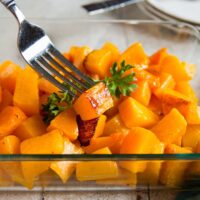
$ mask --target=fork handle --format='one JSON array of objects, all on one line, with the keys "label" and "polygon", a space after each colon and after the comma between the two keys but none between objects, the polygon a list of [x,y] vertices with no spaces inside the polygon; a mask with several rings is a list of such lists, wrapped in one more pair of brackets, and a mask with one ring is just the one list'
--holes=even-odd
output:
[{"label": "fork handle", "polygon": [[15,0],[0,0],[1,3],[14,15],[20,25],[25,19],[25,17],[21,11],[16,4]]}]

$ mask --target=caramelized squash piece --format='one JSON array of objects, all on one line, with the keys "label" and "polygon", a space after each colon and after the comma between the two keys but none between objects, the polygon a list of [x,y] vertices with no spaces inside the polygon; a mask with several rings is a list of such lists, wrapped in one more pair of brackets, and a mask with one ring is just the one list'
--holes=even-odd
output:
[{"label": "caramelized squash piece", "polygon": [[[74,171],[76,167],[76,162],[72,161],[56,161],[51,163],[50,167],[61,179],[63,183],[66,183],[67,181],[70,177]],[[83,149],[73,144],[69,139],[65,138],[64,139],[64,149],[62,153],[63,154],[83,154]]]},{"label": "caramelized squash piece", "polygon": [[[20,152],[23,154],[60,154],[63,152],[64,148],[64,140],[62,136],[60,131],[56,130],[55,130],[40,136],[39,136],[25,140],[21,143],[20,148]],[[50,165],[50,161],[22,161],[21,164],[24,177],[29,186],[32,187],[34,182],[35,178],[42,173],[48,170]],[[43,148],[38,148],[41,147]]]},{"label": "caramelized squash piece", "polygon": [[113,62],[112,56],[112,52],[110,50],[103,48],[101,49],[92,51],[92,52],[88,54],[84,62],[84,66],[90,73],[99,75],[100,78],[104,78],[104,77],[109,75],[110,73],[110,68],[112,65],[112,60]]},{"label": "caramelized squash piece", "polygon": [[17,65],[11,61],[6,61],[0,65],[0,84],[1,84],[3,88],[5,88],[11,92],[12,93],[13,93],[15,89],[16,81],[18,74],[21,70],[20,66]]},{"label": "caramelized squash piece", "polygon": [[119,115],[120,114],[117,114],[106,122],[103,135],[107,136],[112,134],[113,133],[119,132],[126,133],[130,130],[127,128],[126,127],[122,121]]},{"label": "caramelized squash piece", "polygon": [[[89,161],[87,162],[79,162],[76,166],[76,177],[79,181],[98,180],[115,178],[119,176],[119,170],[116,162],[112,161]],[[104,149],[100,149],[97,151],[93,152],[93,154],[111,154],[110,150],[107,148],[102,148]]]},{"label": "caramelized squash piece", "polygon": [[147,65],[149,61],[148,57],[144,51],[144,50],[141,44],[139,43],[135,43],[133,44],[126,49],[120,56],[118,62],[119,64],[123,61],[125,60],[126,64],[129,64],[134,66],[135,65]]},{"label": "caramelized squash piece", "polygon": [[75,102],[73,106],[77,114],[80,115],[82,120],[88,120],[93,119],[98,117],[106,111],[113,106],[113,102],[112,98],[108,89],[103,82],[98,84],[89,89],[81,95],[80,96]]},{"label": "caramelized squash piece", "polygon": [[[180,186],[183,182],[186,171],[190,163],[189,161],[167,161],[163,163],[160,176],[160,182],[167,186],[168,187],[175,187]],[[167,146],[165,150],[165,153],[170,154],[188,154],[192,153],[191,151],[185,148],[172,144],[171,144]]]},{"label": "caramelized squash piece", "polygon": [[142,81],[138,83],[137,86],[138,86],[135,91],[134,90],[131,94],[131,98],[132,97],[141,103],[146,106],[148,106],[148,105],[150,101],[151,95],[151,91],[148,81]]},{"label": "caramelized squash piece", "polygon": [[21,140],[23,140],[38,136],[44,134],[46,130],[46,127],[40,115],[35,115],[33,116],[28,118],[22,122],[14,132],[15,135]]},{"label": "caramelized squash piece", "polygon": [[19,73],[17,78],[16,87],[14,92],[13,101],[14,105],[19,107],[20,108],[28,115],[38,114],[39,112],[39,97],[38,80],[38,76],[36,72],[32,69],[29,67],[27,67]]},{"label": "caramelized squash piece", "polygon": [[26,118],[25,114],[17,107],[13,106],[6,106],[0,113],[0,137],[3,137],[12,133]]},{"label": "caramelized squash piece", "polygon": [[139,126],[144,127],[150,127],[157,123],[159,121],[159,117],[149,109],[131,97],[129,97],[123,101],[119,106],[119,111],[120,117],[126,126],[126,127],[130,128]]},{"label": "caramelized squash piece", "polygon": [[[153,132],[150,131],[146,129],[140,127],[136,127],[130,130],[130,131],[125,137],[123,141],[120,149],[120,153],[123,154],[147,154],[152,153],[154,149],[154,145],[157,145],[159,141]],[[120,166],[132,172],[133,173],[143,172],[145,170],[147,161],[120,161]]]},{"label": "caramelized squash piece", "polygon": [[169,55],[163,59],[160,65],[161,67],[161,72],[163,72],[171,74],[176,81],[186,81],[191,80],[194,74],[195,69],[194,65],[192,65],[185,63],[181,62],[176,56]]},{"label": "caramelized squash piece", "polygon": [[76,140],[78,136],[78,127],[76,121],[76,114],[73,109],[68,109],[62,112],[53,119],[47,129],[49,131],[57,129],[63,132],[65,136],[69,138],[72,141]]},{"label": "caramelized squash piece", "polygon": [[156,135],[160,140],[162,142],[166,144],[169,144],[174,142],[179,137],[184,135],[186,130],[187,124],[186,120],[184,118],[177,109],[174,108],[165,116],[151,129]]}]

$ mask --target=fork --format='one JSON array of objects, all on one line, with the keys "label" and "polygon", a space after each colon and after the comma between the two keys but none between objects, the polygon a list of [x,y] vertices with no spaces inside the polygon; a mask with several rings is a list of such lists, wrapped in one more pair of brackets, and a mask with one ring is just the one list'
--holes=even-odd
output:
[{"label": "fork", "polygon": [[[19,24],[18,41],[18,48],[22,56],[27,63],[36,71],[60,89],[60,90],[68,92],[73,98],[78,94],[82,93],[89,88],[94,85],[94,81],[91,78],[84,74],[77,68],[58,51],[50,39],[40,27],[32,24],[27,21],[25,17],[16,4],[15,0],[0,0],[1,3],[14,15],[17,20]],[[74,90],[69,89],[70,85]],[[73,74],[70,72],[72,70]],[[56,78],[58,76],[59,80]]]}]

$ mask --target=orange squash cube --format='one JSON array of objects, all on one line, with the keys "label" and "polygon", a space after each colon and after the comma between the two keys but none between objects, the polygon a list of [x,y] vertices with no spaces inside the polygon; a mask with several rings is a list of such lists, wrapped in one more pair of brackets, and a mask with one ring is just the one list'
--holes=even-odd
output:
[{"label": "orange squash cube", "polygon": [[57,87],[50,82],[44,78],[43,77],[39,79],[38,84],[39,91],[45,92],[45,93],[49,94],[56,93],[60,91]]},{"label": "orange squash cube", "polygon": [[194,91],[189,82],[185,81],[183,81],[176,83],[176,85],[175,90],[181,93],[189,98],[192,103],[197,103],[198,99]]},{"label": "orange squash cube", "polygon": [[149,109],[131,97],[129,97],[123,101],[119,106],[119,111],[120,117],[126,126],[126,127],[130,128],[139,126],[144,127],[150,127],[157,123],[159,121],[159,117]]},{"label": "orange squash cube", "polygon": [[89,154],[94,152],[100,149],[107,147],[111,147],[115,141],[113,141],[113,137],[109,136],[106,137],[92,138],[91,142],[89,143],[91,144],[83,148],[85,152]]},{"label": "orange squash cube", "polygon": [[13,106],[6,106],[0,113],[0,137],[3,137],[7,135],[12,134],[12,133],[26,118],[25,114],[17,107]]},{"label": "orange squash cube", "polygon": [[150,89],[148,81],[142,81],[138,83],[137,86],[138,86],[135,91],[134,90],[131,94],[131,98],[132,97],[141,103],[146,106],[148,106],[151,96],[151,89]]},{"label": "orange squash cube", "polygon": [[[86,162],[81,162],[77,163],[76,168],[76,178],[80,181],[98,180],[115,178],[119,176],[119,170],[116,162],[112,161],[90,161]],[[97,151],[93,152],[93,154],[111,154],[110,150],[107,148],[102,148],[104,149],[100,149]]]},{"label": "orange squash cube", "polygon": [[151,129],[156,135],[160,140],[162,142],[166,144],[169,144],[174,142],[179,137],[184,135],[186,130],[187,124],[186,120],[184,118],[177,109],[174,108],[165,116]]},{"label": "orange squash cube", "polygon": [[44,134],[46,130],[46,127],[43,121],[42,120],[41,116],[37,115],[35,115],[33,116],[28,118],[22,122],[14,132],[15,135],[21,140],[23,140],[38,136]]},{"label": "orange squash cube", "polygon": [[[20,146],[20,150],[21,154],[60,154],[63,152],[64,148],[64,140],[62,136],[60,131],[56,130],[55,130],[40,136],[35,137],[23,141]],[[21,164],[24,177],[30,188],[31,186],[32,188],[35,178],[42,173],[48,170],[51,162],[49,161],[22,161]],[[41,148],[38,147],[43,147]]]},{"label": "orange squash cube", "polygon": [[[160,175],[160,182],[167,186],[168,187],[177,187],[181,185],[183,183],[185,174],[186,174],[186,171],[190,163],[189,161],[167,161],[163,163]],[[165,150],[165,153],[170,154],[188,154],[192,153],[191,151],[185,148],[172,144],[171,144],[167,146]]]},{"label": "orange squash cube", "polygon": [[9,106],[11,106],[13,102],[13,97],[10,91],[6,89],[3,88],[2,91],[2,99],[0,105],[0,111],[6,107]]},{"label": "orange squash cube", "polygon": [[11,92],[12,93],[13,93],[15,89],[16,81],[18,74],[21,70],[20,66],[17,65],[11,61],[6,61],[0,65],[0,84],[1,84],[3,88],[5,88]]},{"label": "orange squash cube", "polygon": [[90,47],[86,46],[82,46],[80,47],[76,46],[72,46],[70,49],[69,53],[69,57],[71,61],[72,61],[75,66],[83,72],[85,72],[85,69],[83,64],[86,57],[92,50]]},{"label": "orange squash cube", "polygon": [[200,140],[200,125],[188,125],[186,131],[187,132],[183,135],[182,142],[182,146],[185,147],[190,147],[195,151],[197,145]]},{"label": "orange squash cube", "polygon": [[[56,161],[51,163],[50,167],[61,179],[63,183],[66,183],[67,181],[70,177],[74,171],[76,167],[76,162],[70,161]],[[66,138],[64,138],[64,149],[62,153],[63,154],[83,154],[83,150],[79,147],[70,142],[70,140]]]},{"label": "orange squash cube", "polygon": [[105,76],[109,76],[110,72],[110,68],[112,65],[113,60],[112,57],[112,52],[110,50],[102,48],[102,49],[92,51],[92,52],[88,54],[84,62],[84,66],[90,73],[99,75],[100,78],[104,78]]},{"label": "orange squash cube", "polygon": [[106,42],[103,46],[102,49],[105,49],[111,52],[112,56],[112,63],[116,62],[118,59],[120,55],[120,52],[118,48],[114,44],[110,42]]},{"label": "orange squash cube", "polygon": [[127,128],[126,127],[122,121],[119,115],[120,114],[117,114],[106,122],[103,134],[105,136],[111,135],[113,133],[120,132],[124,133],[128,133],[129,129]]},{"label": "orange squash cube", "polygon": [[175,80],[176,81],[186,81],[191,80],[194,74],[195,68],[194,70],[194,65],[190,65],[186,63],[181,62],[176,56],[168,55],[162,61],[160,65],[161,67],[161,72],[163,72],[171,74]]},{"label": "orange squash cube", "polygon": [[[11,162],[3,162],[2,161],[1,166],[4,171],[4,173],[8,174],[11,180],[21,184],[27,187],[29,187],[28,186],[25,181],[22,172],[20,162],[13,161]],[[10,136],[5,136],[4,138],[0,140],[0,154],[19,154],[20,152],[20,139],[13,135],[8,135]]]},{"label": "orange squash cube", "polygon": [[135,43],[130,46],[121,54],[119,58],[118,62],[120,65],[122,61],[125,61],[127,65],[128,64],[133,65],[133,66],[136,65],[147,65],[149,61],[148,57],[144,51],[144,50],[141,44],[139,43]]},{"label": "orange squash cube", "polygon": [[[146,129],[139,127],[137,127],[130,130],[130,131],[125,137],[123,141],[120,149],[120,153],[123,154],[148,154],[153,152],[154,148],[154,146],[158,144],[159,140],[157,138],[154,133]],[[126,169],[132,172],[133,173],[143,172],[145,170],[147,161],[121,161],[120,164],[121,167]]]},{"label": "orange squash cube", "polygon": [[[149,61],[150,68],[151,70],[151,66],[159,65],[163,59],[164,58],[168,55],[167,50],[167,48],[162,48],[160,49],[154,53],[154,54],[150,56]],[[158,70],[155,71],[159,72],[159,68]]]},{"label": "orange squash cube", "polygon": [[53,119],[47,129],[49,131],[51,131],[57,129],[63,132],[63,134],[67,137],[72,141],[76,140],[78,136],[78,127],[76,121],[76,114],[73,109],[67,109],[67,110],[62,112]]},{"label": "orange squash cube", "polygon": [[38,76],[36,72],[32,69],[29,67],[27,67],[19,73],[17,78],[15,92],[14,90],[13,102],[15,106],[17,106],[23,110],[26,114],[30,116],[31,115],[38,114],[39,112],[39,105],[40,107],[39,101],[39,97],[38,80]]},{"label": "orange squash cube", "polygon": [[99,83],[86,91],[82,94],[80,96],[75,102],[73,106],[77,114],[80,115],[82,120],[88,120],[93,119],[98,117],[106,111],[113,106],[113,102],[112,98],[108,89],[105,85],[104,83]]}]

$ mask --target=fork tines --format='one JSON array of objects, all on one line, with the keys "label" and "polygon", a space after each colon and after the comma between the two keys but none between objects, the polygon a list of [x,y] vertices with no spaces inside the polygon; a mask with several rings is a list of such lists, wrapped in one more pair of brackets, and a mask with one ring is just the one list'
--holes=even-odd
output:
[{"label": "fork tines", "polygon": [[[82,93],[89,88],[94,85],[94,81],[91,78],[84,74],[69,61],[56,49],[53,46],[49,48],[41,55],[34,61],[32,63],[35,67],[36,65],[36,70],[49,80],[51,82],[57,86],[57,87],[63,91],[68,91],[71,96],[75,97],[77,93]],[[64,82],[62,82],[58,81],[55,77],[57,77],[61,80]],[[72,87],[73,89],[74,90],[70,90],[68,86]],[[76,75],[74,75],[69,71],[71,71]],[[76,92],[72,91],[75,90]]]}]

